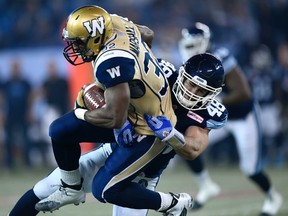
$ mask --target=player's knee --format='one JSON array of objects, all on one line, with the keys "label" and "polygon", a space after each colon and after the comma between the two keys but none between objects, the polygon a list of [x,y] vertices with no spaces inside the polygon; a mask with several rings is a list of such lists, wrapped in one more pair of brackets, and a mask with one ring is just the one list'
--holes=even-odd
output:
[{"label": "player's knee", "polygon": [[102,195],[106,202],[107,201],[109,203],[116,204],[117,202],[118,200],[119,202],[119,193],[120,195],[119,191],[115,190],[112,188],[111,188],[107,190],[102,194],[104,195]]},{"label": "player's knee", "polygon": [[105,203],[105,201],[103,197],[102,196],[103,191],[102,188],[98,187],[92,187],[92,193],[95,198],[99,201],[103,203]]},{"label": "player's knee", "polygon": [[105,193],[105,199],[110,203],[118,204],[116,203],[120,201],[118,200],[121,199],[120,194],[121,194],[119,189],[114,189],[112,188],[108,190]]},{"label": "player's knee", "polygon": [[240,164],[240,169],[243,173],[244,174],[247,176],[250,176],[254,174],[255,173],[255,169],[250,165],[249,167],[247,163],[246,165],[244,164]]},{"label": "player's knee", "polygon": [[49,135],[52,139],[56,140],[63,139],[69,139],[73,133],[71,131],[70,133],[70,128],[66,128],[68,127],[59,119],[56,119],[50,124],[49,129]]},{"label": "player's knee", "polygon": [[59,125],[57,120],[55,120],[50,124],[49,129],[49,136],[53,139],[57,139],[61,133],[61,127],[58,127],[61,125]]},{"label": "player's knee", "polygon": [[92,187],[92,193],[95,198],[99,201],[105,203],[105,202],[112,203],[116,203],[119,198],[119,190],[118,192],[116,191],[112,188],[109,189],[104,191],[104,190],[99,187]]}]

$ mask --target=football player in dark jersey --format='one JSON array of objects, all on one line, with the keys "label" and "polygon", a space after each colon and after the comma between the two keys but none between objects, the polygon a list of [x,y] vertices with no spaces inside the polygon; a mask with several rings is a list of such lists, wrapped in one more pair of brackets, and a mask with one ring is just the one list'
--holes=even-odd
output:
[{"label": "football player in dark jersey", "polygon": [[[173,106],[178,119],[175,129],[171,125],[164,124],[168,122],[167,118],[147,116],[148,123],[156,134],[165,142],[166,137],[161,137],[163,133],[158,133],[164,129],[171,135],[177,130],[178,136],[184,134],[186,146],[192,148],[191,155],[187,155],[186,152],[178,148],[177,153],[189,159],[193,159],[203,152],[208,144],[208,134],[210,130],[223,127],[226,123],[228,114],[226,108],[214,98],[221,92],[224,74],[223,68],[220,61],[212,55],[206,54],[197,55],[190,59],[179,69],[179,73],[172,64],[160,59],[158,59],[160,65],[164,72],[173,91],[172,98]],[[59,179],[61,169],[57,168],[47,177],[39,182],[22,196],[10,213],[10,216],[18,216],[23,214],[24,211],[26,216],[32,216],[38,213],[34,208],[35,203],[47,197],[59,188],[56,186],[61,183]],[[80,173],[84,180],[83,185],[86,193],[91,192],[92,179],[109,156],[116,148],[120,148],[115,144],[105,144],[98,148],[80,157]],[[168,145],[163,152],[136,177],[133,182],[143,185],[150,190],[154,190],[158,182],[162,172],[176,153],[170,145],[171,139],[166,141]],[[147,215],[147,209],[137,209],[125,208],[118,206],[113,206],[114,216],[124,216],[128,215],[143,216]],[[170,211],[168,215],[180,215]],[[175,143],[178,140],[174,139]]]},{"label": "football player in dark jersey", "polygon": [[[193,55],[209,51],[222,60],[225,73],[225,85],[223,89],[223,94],[220,95],[221,101],[227,108],[229,115],[227,125],[220,130],[212,132],[209,136],[209,140],[215,142],[229,133],[233,135],[236,141],[240,162],[240,168],[243,173],[259,187],[266,197],[262,209],[261,215],[275,215],[278,211],[282,203],[282,196],[274,189],[268,176],[262,169],[261,148],[261,129],[259,119],[259,110],[258,105],[253,99],[248,82],[236,60],[229,52],[226,48],[220,47],[213,47],[210,43],[211,32],[207,25],[198,22],[189,28],[182,30],[182,37],[179,43],[179,50],[184,61]],[[218,186],[210,178],[208,173],[200,157],[193,161],[188,161],[189,165],[200,180],[200,190],[197,195],[195,204],[193,208],[198,209],[210,198],[219,194],[220,190]]]}]

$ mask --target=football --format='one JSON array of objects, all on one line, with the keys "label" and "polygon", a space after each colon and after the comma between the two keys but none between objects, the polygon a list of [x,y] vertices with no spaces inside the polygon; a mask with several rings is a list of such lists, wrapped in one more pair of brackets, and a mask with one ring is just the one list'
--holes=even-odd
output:
[{"label": "football", "polygon": [[97,86],[96,85],[95,83],[92,83],[85,86],[84,85],[83,100],[84,102],[86,107],[88,110],[92,110],[100,108],[104,106],[105,105],[104,90],[103,90]]}]

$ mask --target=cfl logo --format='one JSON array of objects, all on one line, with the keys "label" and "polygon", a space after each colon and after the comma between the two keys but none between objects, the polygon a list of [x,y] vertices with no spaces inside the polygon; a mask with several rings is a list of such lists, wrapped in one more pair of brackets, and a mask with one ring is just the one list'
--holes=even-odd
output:
[{"label": "cfl logo", "polygon": [[91,37],[95,37],[97,34],[97,30],[101,36],[104,32],[105,27],[104,24],[104,19],[101,15],[100,17],[98,17],[90,21],[87,21],[83,22],[83,25],[89,33],[90,35],[91,33]]}]

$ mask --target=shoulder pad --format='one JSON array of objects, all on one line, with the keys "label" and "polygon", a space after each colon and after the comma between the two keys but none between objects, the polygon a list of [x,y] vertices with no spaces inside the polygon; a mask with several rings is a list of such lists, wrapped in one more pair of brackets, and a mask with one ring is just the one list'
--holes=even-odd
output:
[{"label": "shoulder pad", "polygon": [[220,47],[216,48],[213,52],[213,54],[221,60],[223,60],[223,59],[228,57],[229,55],[230,57],[230,53],[228,49],[224,47]]},{"label": "shoulder pad", "polygon": [[226,118],[221,121],[216,121],[212,119],[207,120],[206,123],[206,128],[211,129],[218,129],[224,127],[227,121],[227,118]]},{"label": "shoulder pad", "polygon": [[171,63],[162,59],[159,59],[158,57],[157,61],[158,59],[158,63],[164,73],[165,77],[168,78],[174,73],[177,71],[174,65]]},{"label": "shoulder pad", "polygon": [[235,57],[230,53],[228,49],[224,47],[221,47],[214,50],[213,54],[221,60],[224,68],[225,74],[229,73],[233,68],[237,67],[238,63]]}]

